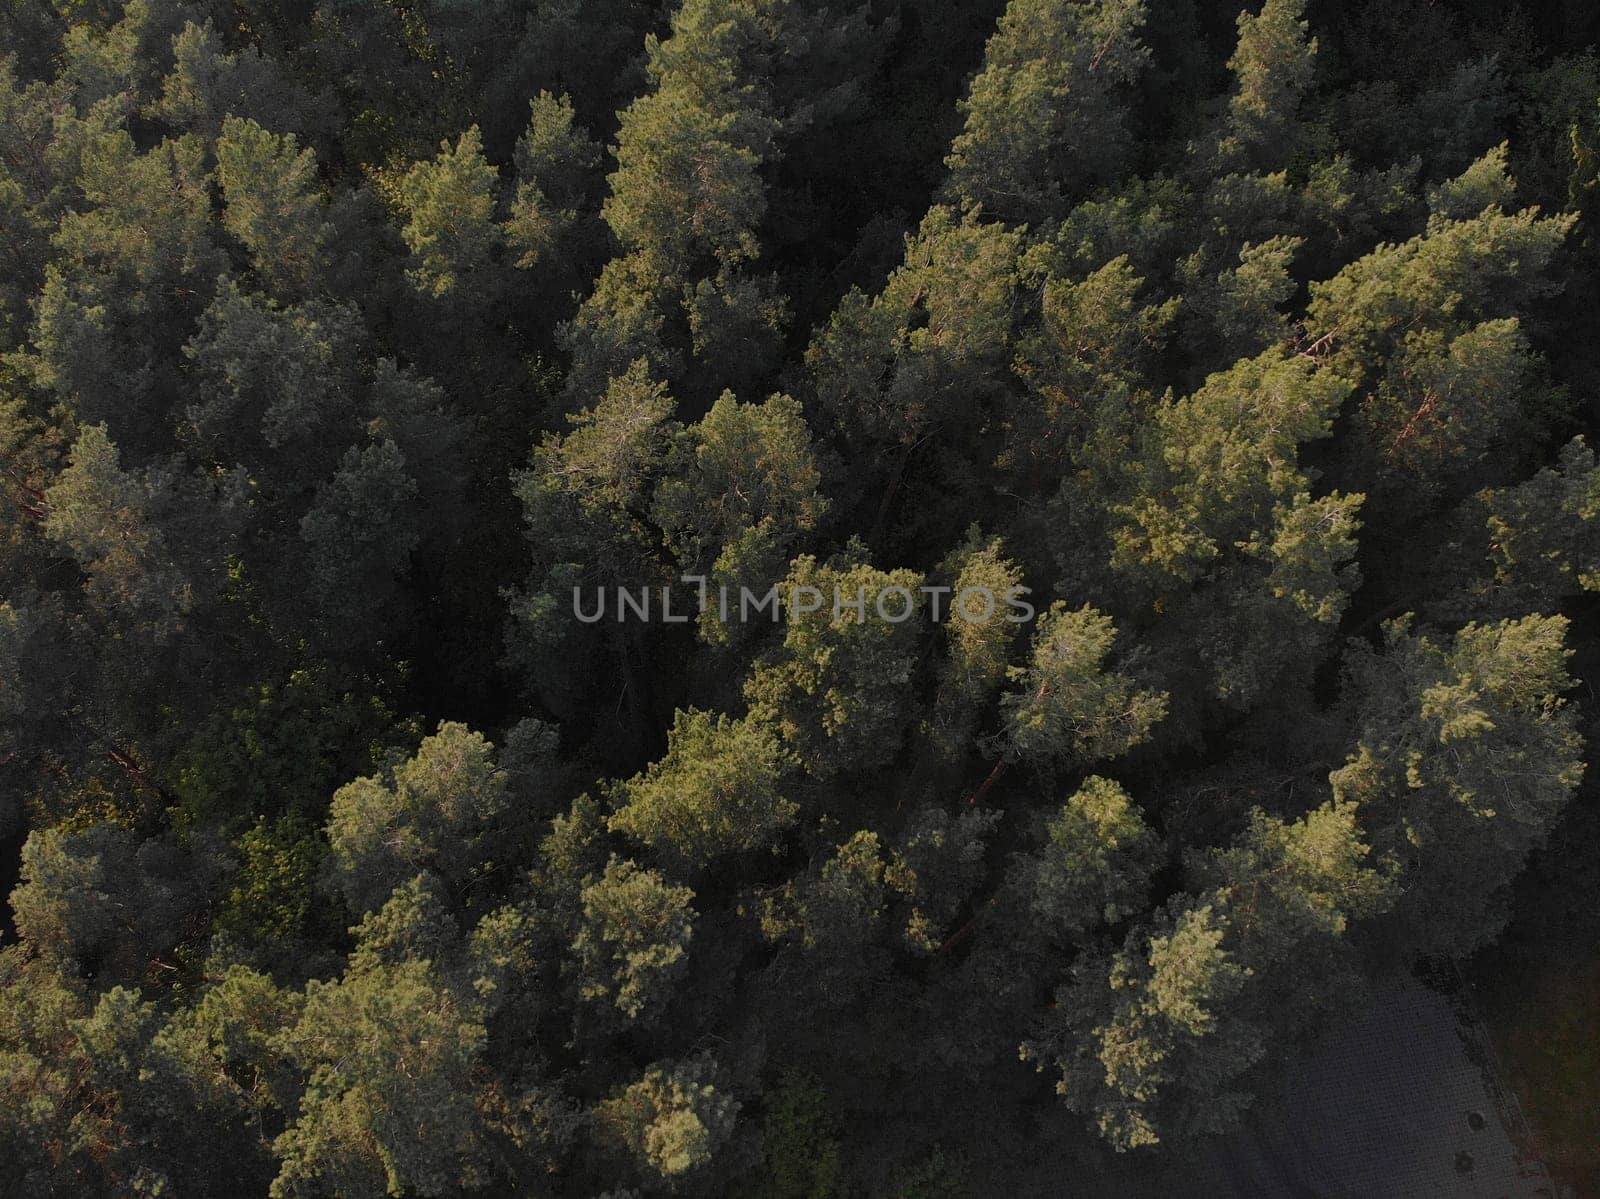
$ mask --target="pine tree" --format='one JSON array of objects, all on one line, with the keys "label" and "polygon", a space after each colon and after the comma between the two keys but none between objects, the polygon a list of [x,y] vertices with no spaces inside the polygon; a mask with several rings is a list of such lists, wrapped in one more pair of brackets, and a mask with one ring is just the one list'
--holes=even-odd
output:
[{"label": "pine tree", "polygon": [[308,983],[298,1021],[281,1041],[307,1079],[295,1120],[274,1140],[273,1149],[282,1164],[269,1192],[276,1199],[337,1191],[443,1195],[487,1165],[487,1133],[478,1079],[486,1040],[481,1006],[449,985],[435,960],[405,951],[426,946],[396,946],[385,926],[403,924],[416,933],[418,921],[441,919],[424,893],[401,891],[357,929],[358,949],[341,978]]},{"label": "pine tree", "polygon": [[314,300],[288,308],[242,290],[233,280],[225,280],[184,352],[192,365],[195,381],[186,415],[196,437],[220,461],[244,465],[257,477],[272,484],[273,499],[308,493],[334,471],[343,446],[354,440],[355,369],[352,360],[363,326],[355,310]]},{"label": "pine tree", "polygon": [[1477,510],[1486,514],[1485,523],[1493,571],[1491,593],[1495,606],[1519,611],[1550,612],[1565,598],[1600,588],[1600,464],[1581,436],[1562,448],[1557,466],[1540,470],[1535,476],[1513,487],[1488,491],[1477,497]]},{"label": "pine tree", "polygon": [[682,869],[697,871],[723,855],[775,847],[775,838],[794,818],[798,807],[782,794],[788,768],[775,735],[758,724],[691,710],[678,712],[668,736],[667,754],[621,788],[624,802],[610,822],[612,828],[636,837]]},{"label": "pine tree", "polygon": [[325,215],[324,201],[317,184],[315,156],[311,150],[299,150],[294,134],[275,136],[248,119],[229,117],[224,120],[216,147],[217,176],[225,202],[223,227],[243,244],[265,289],[282,302],[309,297],[324,267],[326,247],[333,231]]},{"label": "pine tree", "polygon": [[788,396],[776,395],[761,404],[742,404],[726,392],[702,419],[676,435],[663,465],[663,475],[651,503],[651,515],[685,575],[705,577],[708,602],[702,615],[702,634],[712,641],[739,636],[739,624],[723,620],[721,596],[725,587],[737,603],[741,587],[761,596],[786,572],[790,554],[827,512],[815,448],[800,405]]},{"label": "pine tree", "polygon": [[1265,0],[1259,13],[1241,12],[1237,18],[1238,41],[1228,66],[1236,81],[1217,155],[1222,163],[1264,170],[1286,167],[1303,124],[1297,119],[1299,104],[1312,83],[1318,47],[1317,38],[1308,37],[1304,0]]},{"label": "pine tree", "polygon": [[616,1096],[602,1103],[595,1113],[600,1137],[630,1157],[632,1164],[649,1183],[677,1187],[705,1181],[734,1136],[741,1104],[718,1086],[718,1068],[714,1057],[702,1055],[678,1061],[656,1064]]},{"label": "pine tree", "polygon": [[159,626],[179,621],[193,606],[193,586],[167,553],[161,530],[153,519],[158,483],[123,471],[117,447],[111,441],[103,424],[85,429],[73,445],[67,466],[43,494],[46,514],[40,525],[45,536],[61,545],[87,573],[96,592],[108,603]]},{"label": "pine tree", "polygon": [[212,138],[226,128],[230,118],[247,120],[290,135],[306,136],[331,132],[329,112],[336,104],[332,94],[310,95],[293,75],[250,43],[231,53],[226,52],[210,18],[199,24],[189,20],[171,38],[171,69],[161,81],[160,95],[144,105],[145,112],[168,125]]},{"label": "pine tree", "polygon": [[961,106],[966,126],[953,144],[946,164],[950,169],[949,195],[964,205],[979,205],[999,219],[1035,225],[1061,217],[1068,202],[1117,177],[1128,140],[1125,92],[1142,70],[1149,53],[1138,39],[1147,14],[1143,0],[1104,0],[1066,4],[1048,0],[1012,0],[987,46],[983,66]]},{"label": "pine tree", "polygon": [[1198,894],[1177,897],[1147,925],[1135,928],[1115,954],[1086,953],[1073,967],[1071,982],[1058,990],[1055,1009],[1041,1020],[1040,1036],[1023,1044],[1023,1056],[1059,1073],[1058,1094],[1118,1151],[1167,1143],[1235,1128],[1252,1101],[1252,1071],[1326,1009],[1347,954],[1343,940],[1351,920],[1378,915],[1393,900],[1385,877],[1372,866],[1351,805],[1329,804],[1290,824],[1257,812],[1236,844],[1191,863]]},{"label": "pine tree", "polygon": [[1058,937],[1073,942],[1102,924],[1116,924],[1144,906],[1151,878],[1161,860],[1159,843],[1124,789],[1115,781],[1092,775],[1046,822],[1044,846],[1020,859],[1013,869],[1012,879],[1026,897],[1028,910]]},{"label": "pine tree", "polygon": [[[1425,233],[1399,245],[1384,245],[1313,288],[1306,326],[1328,365],[1356,388],[1360,411],[1350,443],[1356,460],[1351,468],[1376,485],[1459,499],[1475,483],[1497,482],[1483,467],[1491,447],[1504,444],[1512,455],[1553,416],[1558,400],[1528,344],[1518,313],[1559,288],[1548,268],[1572,225],[1568,217],[1543,217],[1531,208],[1512,214],[1490,204],[1468,218],[1434,215]],[[1494,173],[1498,152],[1491,150],[1488,161],[1469,170],[1471,177]]]},{"label": "pine tree", "polygon": [[[835,436],[864,468],[850,478],[841,478],[835,488],[855,501],[865,477],[872,486],[864,498],[875,540],[887,526],[890,518],[920,505],[902,496],[914,467],[923,465],[931,451],[921,448],[982,424],[985,402],[999,395],[1011,341],[1018,236],[970,215],[939,206],[930,210],[915,235],[907,238],[904,261],[875,298],[852,290],[806,354],[818,407],[825,413]],[[974,455],[964,439],[949,449],[956,460],[969,462]],[[928,495],[923,487],[915,497],[945,508],[951,500]]]},{"label": "pine tree", "polygon": [[1570,688],[1565,618],[1532,616],[1488,625],[1469,624],[1444,644],[1397,621],[1387,626],[1384,651],[1358,653],[1349,664],[1356,741],[1346,762],[1331,777],[1337,796],[1356,804],[1376,850],[1400,863],[1402,888],[1392,934],[1406,953],[1463,956],[1496,936],[1505,920],[1505,889],[1557,822],[1583,772],[1573,711],[1559,697]]},{"label": "pine tree", "polygon": [[672,999],[686,969],[695,923],[691,890],[669,883],[663,876],[624,859],[612,858],[602,874],[585,884],[581,897],[581,920],[570,945],[578,972],[579,994],[593,1017],[604,1025],[656,1022]]},{"label": "pine tree", "polygon": [[408,219],[401,232],[414,260],[408,277],[423,296],[435,299],[457,297],[482,308],[493,302],[498,282],[494,270],[502,250],[503,235],[495,220],[500,183],[497,174],[484,158],[481,133],[475,124],[460,136],[453,146],[444,141],[435,160],[414,164],[398,185],[398,199]]},{"label": "pine tree", "polygon": [[1164,694],[1139,688],[1132,676],[1105,666],[1117,639],[1113,620],[1089,606],[1075,611],[1059,601],[1039,619],[1028,665],[1007,671],[1013,688],[1002,698],[1004,758],[1079,765],[1120,756],[1141,743],[1166,713],[1167,698]]},{"label": "pine tree", "polygon": [[580,220],[590,207],[601,150],[576,123],[573,106],[567,96],[554,97],[544,91],[531,101],[528,126],[517,142],[515,152],[516,189],[503,224],[505,242],[517,255],[513,264],[523,270],[539,269],[561,271],[575,277],[567,263],[568,255],[592,253],[593,234],[584,229],[582,240],[576,240]]},{"label": "pine tree", "polygon": [[401,580],[420,539],[421,513],[417,504],[418,485],[408,472],[404,457],[392,441],[387,440],[347,451],[333,477],[320,488],[312,507],[301,520],[301,536],[309,548],[310,585],[331,645],[349,644],[375,624],[404,628]]},{"label": "pine tree", "polygon": [[496,767],[490,742],[458,723],[445,722],[418,747],[415,756],[378,775],[361,778],[342,787],[333,797],[328,826],[330,879],[356,912],[371,912],[381,907],[395,887],[413,878],[421,868],[431,869],[452,888],[462,888],[488,864],[489,853],[510,806],[504,773]]},{"label": "pine tree", "polygon": [[[1186,707],[1199,688],[1242,708],[1270,694],[1275,682],[1327,644],[1359,578],[1352,564],[1363,496],[1332,492],[1314,497],[1312,478],[1299,464],[1302,445],[1328,436],[1349,388],[1336,374],[1276,348],[1211,377],[1197,392],[1159,408],[1126,500],[1112,506],[1110,565],[1118,584],[1159,614],[1150,633],[1150,652],[1175,662],[1198,657],[1199,677],[1183,666],[1167,688]],[[1180,709],[1181,725],[1198,718]]]},{"label": "pine tree", "polygon": [[838,773],[886,766],[899,751],[910,713],[909,681],[916,664],[922,577],[909,570],[882,572],[858,559],[834,566],[804,555],[793,562],[788,577],[777,586],[787,619],[783,647],[754,669],[744,686],[753,719],[775,726],[785,745],[797,753],[809,772],[825,778]]}]

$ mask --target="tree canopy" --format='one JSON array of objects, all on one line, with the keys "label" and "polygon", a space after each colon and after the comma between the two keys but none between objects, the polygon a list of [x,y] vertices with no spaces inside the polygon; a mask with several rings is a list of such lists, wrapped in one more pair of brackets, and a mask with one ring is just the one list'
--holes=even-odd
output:
[{"label": "tree canopy", "polygon": [[[1083,1185],[1088,1194],[1189,1194],[1206,1138],[1259,1132],[1301,1057],[1375,992],[1485,970],[1544,913],[1600,910],[1593,694],[1600,677],[1600,272],[1600,14],[1583,4],[1138,0],[11,0],[0,4],[0,896],[0,1194],[35,1197],[706,1196],[728,1199],[955,1199]],[[1600,960],[1566,932],[1556,964],[1585,979]]]}]

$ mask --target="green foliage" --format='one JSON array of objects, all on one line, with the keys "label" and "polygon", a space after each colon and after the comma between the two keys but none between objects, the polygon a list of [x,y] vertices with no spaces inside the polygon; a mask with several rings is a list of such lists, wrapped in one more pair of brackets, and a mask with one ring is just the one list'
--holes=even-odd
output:
[{"label": "green foliage", "polygon": [[722,619],[721,589],[727,588],[736,611],[741,587],[761,596],[785,574],[790,550],[817,526],[829,506],[819,490],[820,476],[812,440],[798,402],[778,394],[761,404],[741,404],[726,392],[700,421],[677,434],[664,462],[664,474],[651,502],[651,515],[685,574],[705,577],[708,601],[701,622],[702,635],[715,642],[738,636],[738,625]]},{"label": "green foliage", "polygon": [[677,425],[670,419],[675,406],[663,385],[652,380],[642,360],[611,382],[603,398],[594,407],[569,417],[573,430],[565,436],[551,436],[534,453],[531,468],[515,477],[516,490],[524,511],[527,538],[541,561],[557,563],[570,554],[573,564],[604,568],[601,577],[607,582],[633,580],[637,563],[653,546],[643,515],[650,489]]},{"label": "green foliage", "polygon": [[1532,850],[1551,832],[1584,771],[1574,714],[1559,697],[1573,685],[1566,672],[1565,618],[1533,616],[1485,625],[1469,624],[1443,645],[1397,621],[1387,626],[1384,653],[1357,653],[1350,664],[1357,741],[1345,763],[1331,777],[1337,796],[1358,805],[1375,847],[1403,866],[1397,933],[1407,951],[1461,957],[1496,936],[1504,922],[1504,891]]},{"label": "green foliage", "polygon": [[161,531],[152,523],[153,491],[150,481],[122,471],[119,454],[103,424],[84,429],[71,449],[68,464],[42,496],[48,509],[41,526],[45,535],[65,548],[88,574],[92,587],[112,605],[150,614],[156,623],[179,619],[192,605],[192,590],[187,580],[175,569],[164,551]]},{"label": "green foliage", "polygon": [[414,876],[419,868],[431,868],[452,888],[460,889],[494,865],[491,848],[511,805],[504,774],[495,764],[492,744],[460,723],[442,722],[436,733],[424,739],[413,756],[377,774],[348,783],[333,795],[328,826],[330,879],[356,912],[374,911],[382,905],[396,886]]},{"label": "green foliage", "polygon": [[977,204],[1003,218],[1031,223],[1061,215],[1064,200],[1087,193],[1094,184],[1115,179],[1127,141],[1125,91],[1143,69],[1149,51],[1138,40],[1147,15],[1143,0],[1097,0],[1093,3],[1064,5],[1040,0],[1011,0],[985,50],[984,65],[961,106],[966,125],[947,158],[951,194],[965,204]]},{"label": "green foliage", "polygon": [[1131,501],[1113,507],[1111,568],[1158,616],[1151,639],[1170,639],[1174,655],[1200,658],[1200,678],[1176,679],[1171,693],[1186,700],[1188,687],[1200,687],[1240,707],[1257,702],[1285,672],[1327,643],[1360,579],[1353,559],[1363,495],[1332,492],[1313,498],[1312,479],[1299,462],[1302,445],[1328,436],[1349,387],[1331,372],[1275,348],[1210,377],[1196,393],[1160,408]]},{"label": "green foliage", "polygon": [[1558,289],[1548,267],[1572,225],[1569,217],[1543,217],[1531,208],[1512,214],[1492,205],[1506,188],[1483,190],[1504,154],[1492,149],[1486,159],[1440,193],[1439,204],[1455,212],[1475,190],[1488,204],[1472,216],[1435,215],[1425,233],[1397,245],[1384,245],[1313,288],[1307,326],[1328,350],[1325,363],[1356,387],[1360,402],[1359,448],[1370,476],[1427,493],[1460,487],[1460,480],[1481,476],[1485,455],[1499,440],[1516,444],[1549,417],[1555,401],[1526,340],[1517,312]]},{"label": "green foliage", "polygon": [[654,88],[622,112],[612,193],[605,206],[605,217],[623,246],[640,256],[650,272],[673,282],[684,281],[691,266],[704,255],[728,265],[754,256],[758,248],[755,236],[765,205],[757,173],[778,129],[777,117],[740,75],[747,44],[756,54],[766,32],[759,24],[762,6],[739,7],[724,0],[691,0],[675,13],[670,37],[647,39],[647,71]]},{"label": "green foliage", "polygon": [[806,555],[796,560],[779,588],[787,620],[782,648],[748,677],[744,689],[754,720],[772,723],[811,773],[821,775],[885,765],[896,755],[909,717],[908,686],[916,661],[922,577],[909,569],[883,573],[860,561],[841,566],[825,565]]},{"label": "green foliage", "polygon": [[398,600],[398,582],[420,540],[417,484],[407,471],[405,460],[395,443],[387,440],[361,448],[348,448],[333,478],[319,489],[313,505],[301,521],[301,535],[309,548],[310,584],[324,619],[340,640],[353,628],[370,627],[369,622],[392,619]]},{"label": "green foliage", "polygon": [[[964,544],[943,563],[942,572],[950,577],[954,608],[945,627],[948,654],[940,670],[939,689],[929,727],[941,754],[951,760],[959,760],[984,709],[1006,680],[1011,650],[1019,629],[1000,610],[1000,605],[1019,595],[1023,577],[1015,564],[1003,556],[1003,544],[998,537],[985,542],[975,527]],[[967,615],[981,616],[984,609],[981,597],[986,593],[994,598],[995,610],[987,619],[967,619]],[[961,596],[969,591],[980,598],[961,605]]]},{"label": "green foliage", "polygon": [[275,1140],[274,1151],[283,1163],[270,1191],[274,1199],[333,1192],[444,1195],[472,1170],[485,1151],[472,1074],[483,1050],[484,1028],[441,983],[428,960],[408,960],[394,965],[360,958],[340,980],[308,983],[303,1012],[285,1040],[298,1065],[309,1076],[297,1119]]},{"label": "green foliage", "polygon": [[255,270],[272,293],[288,299],[312,292],[333,230],[325,217],[324,202],[317,186],[315,157],[311,149],[299,150],[294,135],[276,136],[248,119],[227,117],[216,145],[217,176],[225,202],[223,227],[245,246]]},{"label": "green foliage", "polygon": [[611,827],[637,838],[667,859],[689,870],[702,869],[722,855],[774,847],[776,837],[794,818],[798,807],[782,794],[787,765],[773,732],[749,720],[736,722],[694,710],[678,712],[669,736],[667,754],[623,787],[624,804],[610,820]]},{"label": "green foliage", "polygon": [[209,182],[204,143],[193,135],[163,141],[148,153],[140,154],[128,132],[119,129],[91,137],[82,149],[80,186],[90,208],[64,215],[55,236],[56,247],[73,263],[92,263],[110,279],[140,290],[134,301],[149,298],[144,289],[204,282],[215,272],[217,261],[209,230],[210,209]]},{"label": "green foliage", "polygon": [[661,875],[623,859],[612,858],[601,875],[583,886],[581,921],[571,944],[579,969],[580,995],[606,1019],[634,1022],[655,1020],[672,997],[686,966],[690,942],[694,934],[693,892],[671,884]]},{"label": "green foliage", "polygon": [[1154,469],[1167,475],[1126,509],[1127,523],[1116,532],[1114,564],[1150,578],[1192,583],[1213,560],[1242,540],[1279,504],[1302,496],[1307,480],[1295,461],[1299,444],[1326,436],[1349,388],[1305,361],[1270,351],[1210,378],[1198,392],[1163,408],[1158,417],[1160,460]]},{"label": "green foliage", "polygon": [[[1326,805],[1291,825],[1257,812],[1236,845],[1198,861],[1193,872],[1204,891],[1173,900],[1149,925],[1130,932],[1122,948],[1107,957],[1086,954],[1073,968],[1072,981],[1057,992],[1056,1008],[1041,1021],[1042,1037],[1023,1044],[1024,1057],[1061,1072],[1057,1091],[1117,1149],[1126,1150],[1234,1128],[1251,1103],[1250,1072],[1266,1058],[1274,1037],[1304,1030],[1312,1015],[1331,1001],[1342,935],[1351,919],[1379,914],[1392,899],[1383,875],[1369,864],[1352,805]],[[1320,984],[1308,994],[1304,982],[1312,977]]]},{"label": "green foliage", "polygon": [[909,817],[891,853],[884,874],[884,881],[897,895],[897,906],[905,911],[902,931],[903,943],[914,952],[931,955],[942,948],[958,914],[985,878],[988,843],[1000,815],[997,811],[968,810],[953,816],[939,808],[921,807]]},{"label": "green foliage", "polygon": [[1558,467],[1545,469],[1516,487],[1482,493],[1478,501],[1486,513],[1497,603],[1523,611],[1551,611],[1560,599],[1583,592],[1600,590],[1600,466],[1582,438],[1576,438],[1561,450]]},{"label": "green foliage", "polygon": [[1155,352],[1164,342],[1181,303],[1176,299],[1154,305],[1144,296],[1145,282],[1134,270],[1127,254],[1120,254],[1079,280],[1061,245],[1043,244],[1033,247],[1018,263],[1025,282],[1041,281],[1039,324],[1021,339],[1013,369],[1028,391],[1009,408],[1006,444],[996,464],[1016,472],[1031,490],[1056,483],[1069,454],[1088,456],[1086,443],[1110,441],[1121,435],[1129,413],[1129,390],[1137,387]]},{"label": "green foliage", "polygon": [[266,945],[285,944],[309,931],[316,881],[327,847],[306,820],[283,816],[269,825],[262,819],[240,837],[236,845],[243,864],[215,922],[219,934],[242,944],[257,938]]},{"label": "green foliage", "polygon": [[893,1199],[967,1199],[973,1192],[967,1164],[959,1159],[954,1159],[943,1151],[936,1149],[925,1160],[897,1169],[894,1178]]},{"label": "green foliage", "polygon": [[[1596,905],[1585,794],[1600,566],[1592,208],[1600,160],[1600,17],[1587,5],[1373,4],[863,0],[14,1],[0,4],[0,883],[0,1193],[9,1196],[951,1196],[1048,1190],[1076,1168],[1108,1192],[1192,1192],[1212,1133],[1249,1155],[1308,1045],[1408,971],[1586,980],[1582,938],[1526,933]],[[1587,1060],[1578,1020],[1557,1030],[1566,1056]]]},{"label": "green foliage", "polygon": [[185,348],[199,384],[187,415],[197,435],[225,461],[232,459],[272,473],[304,490],[333,461],[327,442],[349,418],[352,401],[350,355],[361,324],[355,311],[312,300],[289,308],[243,291],[228,279],[202,317],[196,335]]},{"label": "green foliage", "polygon": [[1510,211],[1515,201],[1516,185],[1508,170],[1508,145],[1504,142],[1478,160],[1461,175],[1445,182],[1430,190],[1428,199],[1430,211],[1446,220],[1469,220],[1489,210]]},{"label": "green foliage", "polygon": [[807,354],[819,404],[845,437],[864,440],[881,452],[893,447],[906,457],[921,440],[972,415],[974,400],[995,386],[986,376],[1003,363],[1009,343],[1018,237],[969,213],[960,215],[945,206],[931,208],[914,236],[907,237],[903,264],[893,272],[881,293],[871,299],[857,291],[846,296],[828,326],[819,333]]},{"label": "green foliage", "polygon": [[281,683],[256,685],[235,703],[219,707],[199,722],[188,742],[176,754],[168,774],[179,807],[178,824],[189,827],[234,825],[244,812],[282,812],[301,819],[320,812],[329,795],[345,780],[370,768],[386,740],[411,735],[377,699],[338,688],[327,671],[307,669],[292,672]]},{"label": "green foliage", "polygon": [[81,973],[110,980],[140,981],[151,966],[176,967],[161,960],[197,931],[195,922],[213,892],[219,863],[203,853],[186,853],[161,841],[145,840],[116,824],[97,823],[79,831],[47,829],[33,831],[22,847],[21,882],[10,898],[16,930],[35,952],[49,957],[71,977]]},{"label": "green foliage", "polygon": [[525,270],[555,264],[567,238],[594,188],[594,173],[600,158],[600,149],[575,122],[574,108],[567,96],[555,97],[543,91],[530,102],[530,122],[515,148],[516,188],[504,226],[506,242],[518,255],[513,264]]},{"label": "green foliage", "polygon": [[842,1194],[845,1178],[838,1137],[826,1094],[815,1078],[796,1070],[787,1071],[765,1099],[762,1127],[762,1160],[756,1180],[744,1184],[740,1193],[763,1199],[833,1199]]},{"label": "green foliage", "polygon": [[1039,619],[1028,667],[1010,668],[1011,690],[1001,699],[1004,716],[1004,752],[1008,758],[1081,764],[1118,757],[1141,743],[1165,714],[1167,701],[1164,694],[1138,688],[1131,676],[1105,667],[1117,637],[1112,619],[1088,606],[1074,611],[1060,601]]},{"label": "green foliage", "polygon": [[1241,162],[1261,166],[1282,164],[1298,130],[1296,118],[1299,102],[1311,85],[1318,46],[1317,39],[1308,37],[1304,0],[1265,0],[1259,13],[1241,12],[1238,17],[1238,44],[1227,65],[1236,79],[1234,94],[1230,97],[1226,133],[1219,148],[1223,162]]},{"label": "green foliage", "polygon": [[[719,0],[688,0],[673,11],[668,36],[647,35],[645,45],[646,91],[620,112],[611,188],[602,213],[624,254],[608,264],[564,337],[575,361],[567,392],[586,400],[629,363],[644,356],[655,372],[676,379],[690,349],[697,371],[686,382],[708,400],[728,386],[741,387],[771,374],[787,312],[771,281],[744,273],[762,251],[760,234],[768,209],[763,174],[781,156],[786,140],[847,103],[859,82],[837,78],[838,62],[865,30],[863,16],[779,0],[748,4]],[[675,325],[688,324],[688,346]]]},{"label": "green foliage", "polygon": [[1045,846],[1019,861],[1014,876],[1026,896],[1030,912],[1064,939],[1076,940],[1102,923],[1116,924],[1143,906],[1153,874],[1162,862],[1161,846],[1122,787],[1110,779],[1092,775],[1047,822]]},{"label": "green foliage", "polygon": [[408,221],[401,231],[415,263],[408,276],[423,295],[437,299],[463,291],[481,302],[491,266],[499,252],[500,234],[493,220],[500,180],[483,156],[482,138],[477,126],[470,127],[452,146],[444,141],[435,160],[415,164],[400,182],[398,196]]},{"label": "green foliage", "polygon": [[790,881],[781,893],[768,899],[761,912],[762,932],[771,941],[793,945],[805,963],[806,989],[831,1009],[846,1004],[864,982],[883,969],[882,951],[877,944],[886,910],[885,865],[880,840],[875,832],[858,831],[799,879]]},{"label": "green foliage", "polygon": [[717,1063],[708,1055],[653,1066],[639,1080],[595,1109],[599,1135],[629,1155],[636,1169],[651,1182],[676,1188],[704,1175],[715,1156],[733,1134],[741,1104],[716,1086]]}]

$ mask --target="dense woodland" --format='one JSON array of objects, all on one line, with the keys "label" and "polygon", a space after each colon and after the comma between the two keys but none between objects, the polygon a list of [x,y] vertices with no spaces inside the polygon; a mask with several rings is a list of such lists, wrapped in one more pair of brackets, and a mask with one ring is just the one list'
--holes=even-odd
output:
[{"label": "dense woodland", "polygon": [[[1060,1162],[1065,1178],[1158,1177],[1271,1102],[1285,1068],[1388,978],[1473,957],[1564,877],[1523,867],[1553,839],[1600,861],[1584,767],[1600,667],[1600,244],[1600,12],[1587,2],[1234,0],[5,0],[0,5],[0,747],[0,1193],[9,1196],[726,1196],[738,1199],[990,1196],[1018,1163]],[[736,588],[910,589],[922,610],[903,623],[785,603],[784,620],[577,621],[572,589],[668,587],[687,574]],[[1031,588],[1035,621],[934,619],[940,587]]]}]

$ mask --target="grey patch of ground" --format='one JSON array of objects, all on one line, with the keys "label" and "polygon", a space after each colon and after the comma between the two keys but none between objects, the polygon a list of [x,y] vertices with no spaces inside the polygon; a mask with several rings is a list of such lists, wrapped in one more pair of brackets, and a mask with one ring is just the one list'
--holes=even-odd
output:
[{"label": "grey patch of ground", "polygon": [[1380,995],[1361,1017],[1334,1032],[1293,1069],[1280,1096],[1260,1104],[1249,1131],[1213,1144],[1176,1176],[1143,1179],[1131,1160],[1112,1161],[1098,1178],[1080,1171],[1050,1181],[1041,1174],[1006,1193],[1031,1196],[1220,1199],[1555,1199],[1561,1193],[1542,1163],[1521,1147],[1527,1143],[1513,1099],[1498,1081],[1483,1038],[1449,997],[1409,984]]}]

